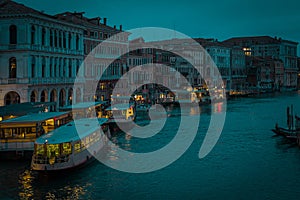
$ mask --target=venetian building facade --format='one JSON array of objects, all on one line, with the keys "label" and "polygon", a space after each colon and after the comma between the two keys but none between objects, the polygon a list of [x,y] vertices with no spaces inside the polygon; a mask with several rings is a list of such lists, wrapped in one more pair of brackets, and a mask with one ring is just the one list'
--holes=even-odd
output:
[{"label": "venetian building facade", "polygon": [[[116,83],[120,78],[128,69],[127,65],[128,45],[129,47],[128,39],[129,33],[122,31],[122,25],[118,28],[115,26],[112,27],[107,25],[107,18],[103,18],[102,21],[100,17],[88,18],[84,16],[85,12],[66,12],[60,14],[54,15],[60,19],[71,23],[80,25],[84,27],[83,45],[84,49],[84,76],[86,83],[84,89],[84,101],[105,100],[111,101],[112,92]],[[124,88],[128,87],[125,80],[124,84]]]},{"label": "venetian building facade", "polygon": [[128,79],[129,77],[129,89],[132,94],[136,94],[134,95],[136,101],[145,100],[155,100],[155,88],[153,83],[155,83],[154,76],[155,76],[155,72],[153,64],[153,49],[147,45],[142,37],[129,41],[129,49],[130,49],[127,60],[127,64],[129,68]]},{"label": "venetian building facade", "polygon": [[231,47],[231,53],[230,57],[231,67],[230,92],[239,92],[244,90],[247,89],[248,84],[247,83],[247,77],[246,60],[244,52],[240,47],[236,47],[235,46]]},{"label": "venetian building facade", "polygon": [[[228,91],[231,87],[231,48],[226,45],[223,44],[215,39],[210,39],[196,38],[195,40],[204,47],[207,52],[207,54],[205,57],[205,62],[207,66],[205,68],[204,73],[206,77],[214,77],[211,79],[207,81],[209,81],[213,83],[211,84],[218,88],[224,88]],[[219,73],[222,77],[223,83],[218,82],[219,78],[219,76],[218,78]],[[209,67],[214,65],[215,64],[217,68],[215,68]]]},{"label": "venetian building facade", "polygon": [[[23,102],[57,102],[56,106],[51,109],[55,110],[59,107],[71,104],[73,102],[78,102],[83,100],[83,92],[82,87],[73,88],[73,84],[79,68],[84,58],[83,49],[83,27],[57,19],[56,17],[48,15],[12,1],[4,0],[0,2],[0,67],[0,105],[6,105]],[[82,77],[82,74],[78,76]]]},{"label": "venetian building facade", "polygon": [[[284,80],[282,84],[285,88],[289,88],[296,89],[297,85],[298,72],[297,61],[297,49],[298,43],[290,40],[285,40],[281,38],[266,36],[257,36],[255,37],[243,37],[231,38],[224,41],[224,43],[235,46],[239,46],[243,48],[244,52],[247,57],[258,57],[267,58],[269,57],[282,60],[284,67]],[[251,67],[250,65],[246,67]]]}]

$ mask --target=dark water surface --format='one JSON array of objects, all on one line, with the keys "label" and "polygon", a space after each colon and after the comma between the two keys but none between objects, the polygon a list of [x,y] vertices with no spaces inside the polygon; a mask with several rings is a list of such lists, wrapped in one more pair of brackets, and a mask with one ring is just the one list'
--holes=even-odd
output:
[{"label": "dark water surface", "polygon": [[[122,172],[112,169],[96,161],[84,168],[69,172],[49,175],[40,175],[29,170],[30,162],[14,162],[0,161],[0,199],[300,199],[300,149],[283,138],[274,136],[271,130],[276,122],[285,126],[286,120],[286,106],[293,104],[296,113],[300,114],[300,96],[297,92],[283,95],[276,95],[230,100],[227,105],[227,113],[225,125],[221,136],[216,146],[205,158],[199,159],[198,154],[210,117],[210,112],[222,112],[222,104],[201,107],[201,120],[199,130],[195,140],[183,156],[167,167],[154,172],[142,174],[134,174]],[[177,130],[180,119],[179,109],[173,109],[163,130],[154,137],[147,139],[136,139],[123,134],[119,134],[113,138],[114,143],[126,150],[135,151],[149,151],[160,148],[170,142]],[[191,110],[183,108],[182,112],[186,114],[195,114]],[[109,158],[118,159],[112,148]]]}]

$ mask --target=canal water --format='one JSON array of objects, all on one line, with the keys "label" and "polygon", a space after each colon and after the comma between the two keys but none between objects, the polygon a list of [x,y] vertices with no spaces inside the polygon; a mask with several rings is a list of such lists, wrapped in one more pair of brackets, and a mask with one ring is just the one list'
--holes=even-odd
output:
[{"label": "canal water", "polygon": [[[220,138],[213,150],[204,159],[199,159],[198,155],[208,124],[211,112],[222,112],[222,104],[218,103],[211,106],[201,106],[201,120],[197,136],[191,146],[180,158],[170,165],[160,170],[148,173],[137,174],[122,172],[112,169],[97,161],[83,168],[72,171],[56,174],[41,175],[29,170],[29,161],[15,162],[0,161],[0,199],[299,199],[300,193],[300,148],[281,137],[276,137],[271,131],[277,121],[279,125],[286,125],[286,107],[293,104],[295,112],[300,114],[300,93],[289,93],[249,98],[228,100],[226,122]],[[117,146],[129,151],[149,151],[162,147],[172,140],[180,122],[180,113],[195,115],[189,108],[182,108],[182,112],[177,108],[168,108],[169,118],[163,130],[154,137],[142,141],[121,133],[115,135],[112,139]],[[117,155],[113,155],[113,148],[108,158],[117,159]],[[139,117],[139,123],[147,123],[147,119],[141,121],[143,117]]]}]

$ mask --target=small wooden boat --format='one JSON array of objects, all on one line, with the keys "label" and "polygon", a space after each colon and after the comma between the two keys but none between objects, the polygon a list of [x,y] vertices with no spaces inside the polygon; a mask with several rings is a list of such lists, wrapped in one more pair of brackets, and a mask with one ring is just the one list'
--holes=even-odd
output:
[{"label": "small wooden boat", "polygon": [[296,142],[299,143],[298,140],[299,135],[300,131],[300,119],[299,117],[295,115],[294,117],[293,113],[293,106],[287,108],[287,128],[279,127],[277,123],[276,124],[274,129],[271,130],[277,135],[283,136],[286,138]]},{"label": "small wooden boat", "polygon": [[100,151],[104,146],[107,141],[107,135],[109,135],[109,131],[106,125],[107,119],[103,118],[100,118],[92,120],[89,118],[85,118],[81,119],[75,120],[51,132],[46,135],[39,137],[35,142],[34,152],[32,157],[31,166],[32,169],[38,171],[54,171],[70,169],[87,163],[93,159],[95,155],[96,157]]},{"label": "small wooden boat", "polygon": [[277,135],[283,136],[291,140],[296,141],[297,141],[297,132],[298,134],[299,130],[292,129],[288,129],[276,126],[274,127],[276,128],[271,130]]}]

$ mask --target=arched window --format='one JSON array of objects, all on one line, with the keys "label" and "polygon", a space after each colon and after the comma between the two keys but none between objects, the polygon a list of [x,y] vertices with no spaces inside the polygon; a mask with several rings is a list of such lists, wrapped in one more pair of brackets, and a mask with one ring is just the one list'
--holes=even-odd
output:
[{"label": "arched window", "polygon": [[42,59],[42,78],[45,78],[46,76],[46,64],[44,56]]},{"label": "arched window", "polygon": [[80,36],[76,35],[76,50],[79,50],[79,37]]},{"label": "arched window", "polygon": [[42,45],[45,46],[45,42],[46,32],[45,28],[42,28]]},{"label": "arched window", "polygon": [[54,58],[54,62],[53,60],[54,64],[53,62],[54,66],[54,77],[58,77],[57,72],[57,58]]},{"label": "arched window", "polygon": [[13,91],[9,92],[5,95],[4,100],[4,104],[6,105],[15,104],[19,104],[20,102],[20,96],[17,92]]},{"label": "arched window", "polygon": [[63,33],[63,48],[66,48],[66,33]]},{"label": "arched window", "polygon": [[63,68],[62,63],[63,65],[62,61],[63,62],[62,58],[59,58],[58,61],[58,67],[59,73],[59,77],[63,77]]},{"label": "arched window", "polygon": [[71,77],[72,77],[72,59],[70,59],[69,61],[68,74],[69,72],[68,76]]},{"label": "arched window", "polygon": [[32,91],[30,97],[30,102],[36,102],[36,92],[34,91]]},{"label": "arched window", "polygon": [[69,33],[68,42],[68,48],[71,49],[71,45],[72,37],[71,33]]},{"label": "arched window", "polygon": [[[56,102],[57,100],[57,93],[55,89],[53,89],[50,94],[50,102]],[[50,107],[50,111],[55,111],[56,109],[56,105]]]},{"label": "arched window", "polygon": [[68,105],[71,105],[72,104],[73,94],[73,90],[71,87],[68,92]]},{"label": "arched window", "polygon": [[50,58],[50,77],[53,77],[53,58]]},{"label": "arched window", "polygon": [[40,101],[42,102],[46,102],[47,100],[47,91],[43,90],[41,93],[41,94],[40,98],[41,96]]},{"label": "arched window", "polygon": [[54,44],[53,43],[53,30],[50,30],[50,45],[52,48]]},{"label": "arched window", "polygon": [[13,57],[9,59],[9,78],[16,78],[17,66],[16,59],[17,58]]},{"label": "arched window", "polygon": [[62,31],[58,32],[59,36],[59,47],[62,48],[62,32],[60,32]]},{"label": "arched window", "polygon": [[62,77],[66,77],[67,76],[66,72],[67,64],[66,59],[63,59],[63,64],[62,73]]},{"label": "arched window", "polygon": [[35,44],[35,28],[32,24],[31,31],[31,44]]},{"label": "arched window", "polygon": [[31,77],[34,78],[35,76],[35,57],[32,57],[31,71]]},{"label": "arched window", "polygon": [[57,37],[58,33],[57,31],[54,31],[54,47],[57,47],[58,43],[58,35]]},{"label": "arched window", "polygon": [[17,29],[16,25],[12,25],[9,27],[10,39],[10,44],[17,44]]},{"label": "arched window", "polygon": [[65,98],[66,94],[66,93],[64,89],[61,89],[59,95],[59,106],[62,107],[65,105],[65,100],[66,96]]}]

